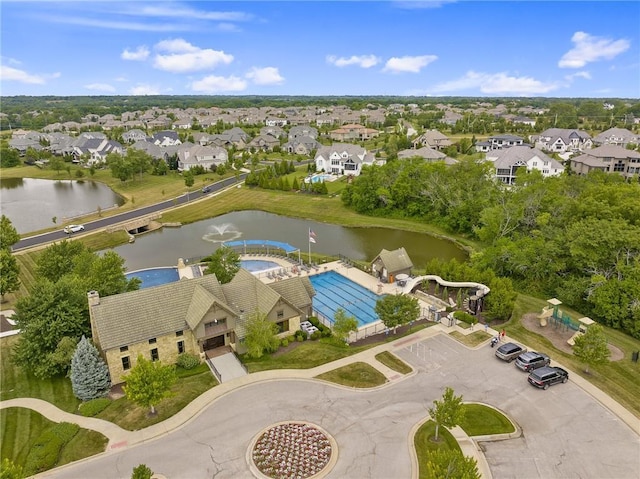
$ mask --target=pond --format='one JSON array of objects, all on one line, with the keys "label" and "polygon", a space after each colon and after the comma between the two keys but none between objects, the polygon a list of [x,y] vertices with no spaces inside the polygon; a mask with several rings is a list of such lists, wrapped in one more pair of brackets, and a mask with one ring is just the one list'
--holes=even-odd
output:
[{"label": "pond", "polygon": [[[306,259],[309,252],[327,255],[343,255],[352,259],[371,261],[382,249],[393,250],[401,247],[405,248],[415,266],[421,268],[432,258],[457,259],[464,261],[468,254],[452,242],[425,234],[376,227],[366,228],[354,228],[287,217],[259,211],[242,211],[228,214],[176,228],[165,228],[137,237],[135,243],[120,246],[113,249],[126,260],[126,266],[129,271],[160,266],[177,266],[178,258],[189,259],[210,255],[225,241],[259,239],[286,242],[300,249],[300,256]],[[309,229],[315,233],[315,243],[309,243]]]},{"label": "pond", "polygon": [[[103,184],[90,180],[50,180],[27,178],[1,178],[0,183],[0,189],[2,205],[2,214],[6,215],[11,221],[18,233],[23,234],[52,227],[56,224],[61,225],[75,217],[86,215],[95,211],[99,208],[103,210],[124,204],[124,199]],[[55,216],[56,222],[52,222]]]}]

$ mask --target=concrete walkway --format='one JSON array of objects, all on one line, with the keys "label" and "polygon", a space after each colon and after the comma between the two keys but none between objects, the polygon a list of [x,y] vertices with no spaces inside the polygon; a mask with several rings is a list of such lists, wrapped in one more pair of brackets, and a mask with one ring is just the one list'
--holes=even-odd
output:
[{"label": "concrete walkway", "polygon": [[[410,377],[415,373],[404,375],[390,369],[374,358],[379,352],[398,350],[441,334],[447,334],[455,329],[463,334],[471,334],[472,330],[456,327],[449,327],[442,324],[437,324],[400,339],[379,345],[354,355],[310,369],[282,370],[269,370],[241,376],[225,382],[207,391],[195,399],[175,415],[162,422],[138,431],[127,431],[112,423],[98,419],[85,417],[65,412],[47,402],[38,399],[24,398],[1,401],[0,408],[21,407],[32,409],[42,414],[49,419],[56,422],[66,421],[75,423],[84,428],[98,431],[109,439],[107,451],[115,451],[148,441],[170,433],[192,421],[213,402],[230,392],[261,381],[296,379],[311,380],[320,374],[357,362],[365,362],[381,372],[387,378],[387,382],[378,388],[384,388]],[[628,411],[608,396],[574,373],[571,379],[605,406],[631,427],[634,432],[640,435],[640,421]],[[465,454],[476,459],[483,478],[491,478],[491,472],[477,441],[470,438],[459,428],[454,428],[452,432],[460,444]],[[417,463],[414,463],[413,477],[417,477]],[[409,444],[413,444],[412,431],[407,439]],[[483,342],[475,349],[487,346],[487,342]],[[495,335],[496,331],[489,329],[488,334]],[[492,439],[484,437],[483,441]]]}]

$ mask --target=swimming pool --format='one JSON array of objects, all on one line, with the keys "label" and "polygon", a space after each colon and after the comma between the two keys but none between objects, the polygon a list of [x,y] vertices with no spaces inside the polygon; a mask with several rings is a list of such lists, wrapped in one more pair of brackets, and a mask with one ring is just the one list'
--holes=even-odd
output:
[{"label": "swimming pool", "polygon": [[179,280],[178,268],[174,267],[160,267],[156,268],[153,268],[135,271],[125,274],[126,278],[129,279],[135,277],[141,280],[140,289],[156,286],[177,281]]},{"label": "swimming pool", "polygon": [[307,183],[311,182],[312,183],[317,183],[321,182],[330,181],[333,179],[332,175],[328,174],[315,174],[310,177],[306,178],[305,181]]},{"label": "swimming pool", "polygon": [[[158,267],[130,272],[125,274],[127,279],[135,277],[141,280],[140,289],[156,286],[177,281],[180,279],[177,267]],[[241,260],[241,268],[245,269],[252,273],[257,273],[282,267],[277,262],[265,260]],[[193,267],[198,267],[194,265]]]},{"label": "swimming pool", "polygon": [[358,320],[359,326],[364,326],[380,320],[375,311],[376,301],[382,297],[344,276],[334,271],[308,276],[317,294],[313,297],[313,307],[316,312],[330,320],[334,320],[335,312],[340,308],[344,309],[348,316],[353,316]]},{"label": "swimming pool", "polygon": [[277,262],[265,260],[241,260],[241,267],[246,270],[253,273],[267,271],[272,269],[281,268],[281,265]]}]

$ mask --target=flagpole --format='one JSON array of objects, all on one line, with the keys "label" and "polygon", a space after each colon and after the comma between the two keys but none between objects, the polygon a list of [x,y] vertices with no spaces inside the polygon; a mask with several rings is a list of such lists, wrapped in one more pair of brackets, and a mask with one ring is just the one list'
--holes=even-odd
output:
[{"label": "flagpole", "polygon": [[311,231],[309,227],[308,236],[308,245],[309,265],[311,265]]}]

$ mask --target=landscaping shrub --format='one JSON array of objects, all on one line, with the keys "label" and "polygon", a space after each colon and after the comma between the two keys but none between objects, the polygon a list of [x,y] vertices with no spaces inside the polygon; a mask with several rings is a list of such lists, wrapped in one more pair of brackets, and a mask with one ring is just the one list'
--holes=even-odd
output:
[{"label": "landscaping shrub", "polygon": [[178,356],[176,361],[176,365],[181,368],[188,370],[192,369],[196,367],[200,364],[200,360],[198,356],[190,353],[183,353]]},{"label": "landscaping shrub", "polygon": [[454,314],[454,318],[461,321],[466,323],[472,325],[477,323],[477,318],[474,316],[468,313],[461,311],[456,311]]},{"label": "landscaping shrub", "polygon": [[79,413],[83,416],[87,417],[91,417],[95,416],[106,408],[111,402],[111,400],[107,398],[98,398],[79,404]]},{"label": "landscaping shrub", "polygon": [[294,334],[295,340],[299,342],[304,341],[306,338],[306,333],[301,330],[297,330]]},{"label": "landscaping shrub", "polygon": [[25,463],[24,473],[29,476],[48,470],[56,466],[61,452],[64,447],[77,433],[80,429],[78,425],[65,422],[61,422],[45,430],[38,438],[30,450]]},{"label": "landscaping shrub", "polygon": [[310,339],[313,340],[318,340],[322,337],[322,333],[319,329],[318,331],[314,331],[311,335]]}]

